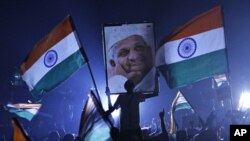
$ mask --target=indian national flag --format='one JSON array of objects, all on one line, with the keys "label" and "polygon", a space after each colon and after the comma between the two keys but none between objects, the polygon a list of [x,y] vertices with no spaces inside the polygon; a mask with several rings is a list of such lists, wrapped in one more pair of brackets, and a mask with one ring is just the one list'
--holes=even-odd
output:
[{"label": "indian national flag", "polygon": [[228,82],[228,81],[227,77],[225,73],[221,74],[214,75],[213,80],[215,80],[211,82],[215,83],[213,86],[213,88],[218,88],[224,84],[227,84]]},{"label": "indian national flag", "polygon": [[173,134],[176,130],[176,123],[174,117],[174,112],[185,109],[188,109],[193,110],[191,106],[185,98],[179,90],[175,98],[172,103],[170,113],[170,134]]},{"label": "indian national flag", "polygon": [[20,117],[24,118],[30,121],[32,120],[34,116],[38,113],[40,108],[41,108],[42,105],[41,104],[37,104],[23,103],[19,103],[17,104],[7,104],[4,108],[10,112],[15,114]]},{"label": "indian national flag", "polygon": [[225,44],[224,30],[222,17],[221,10],[220,6],[214,8],[195,17],[185,24],[179,28],[169,36],[165,39],[162,40],[162,44],[157,52],[156,57],[156,64],[164,76],[170,88],[174,88],[184,86],[191,83],[204,79],[211,77],[216,74],[227,72],[227,60]]},{"label": "indian national flag", "polygon": [[81,140],[90,141],[106,141],[111,140],[110,131],[110,121],[106,121],[109,120],[105,117],[104,119],[104,113],[105,115],[104,109],[103,109],[101,104],[96,97],[93,92],[94,91],[91,91],[88,98],[81,115],[81,117],[79,129],[79,138],[80,136]]},{"label": "indian national flag", "polygon": [[72,73],[79,69],[81,66],[87,62],[85,58],[84,52],[81,47],[80,43],[78,42],[78,38],[70,16],[68,16],[51,31],[50,33],[37,43],[29,55],[26,59],[21,66],[22,76],[23,80],[25,81],[28,86],[31,93],[35,98],[37,100],[41,100],[43,92],[47,92],[54,88],[69,77]]}]

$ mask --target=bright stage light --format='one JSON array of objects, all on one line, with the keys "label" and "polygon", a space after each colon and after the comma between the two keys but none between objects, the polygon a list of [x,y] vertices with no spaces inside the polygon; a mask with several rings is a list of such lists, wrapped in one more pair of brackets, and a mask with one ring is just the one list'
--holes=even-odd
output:
[{"label": "bright stage light", "polygon": [[250,100],[249,102],[250,97],[250,93],[247,91],[243,91],[240,98],[239,103],[238,110],[240,111],[244,111],[250,108]]}]

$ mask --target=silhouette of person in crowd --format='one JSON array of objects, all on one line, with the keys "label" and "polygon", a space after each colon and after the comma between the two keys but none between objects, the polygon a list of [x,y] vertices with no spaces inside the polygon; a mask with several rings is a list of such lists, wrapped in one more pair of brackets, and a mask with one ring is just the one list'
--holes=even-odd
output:
[{"label": "silhouette of person in crowd", "polygon": [[124,85],[124,87],[127,92],[119,95],[115,103],[114,104],[106,113],[108,115],[118,108],[121,108],[120,121],[120,141],[142,141],[143,137],[141,129],[139,123],[140,125],[139,105],[140,103],[145,101],[145,99],[152,97],[157,96],[159,92],[158,81],[158,72],[155,77],[155,82],[156,86],[154,92],[149,94],[145,94],[136,92],[133,91],[135,85],[134,85],[133,81],[129,80],[128,79]]}]

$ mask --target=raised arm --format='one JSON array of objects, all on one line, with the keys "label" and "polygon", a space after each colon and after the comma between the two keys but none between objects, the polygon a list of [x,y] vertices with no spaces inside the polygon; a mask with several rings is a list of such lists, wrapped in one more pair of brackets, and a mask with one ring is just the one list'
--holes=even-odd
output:
[{"label": "raised arm", "polygon": [[159,115],[161,122],[162,133],[167,134],[167,132],[165,122],[164,120],[165,116],[165,112],[163,108],[163,111],[160,112]]}]

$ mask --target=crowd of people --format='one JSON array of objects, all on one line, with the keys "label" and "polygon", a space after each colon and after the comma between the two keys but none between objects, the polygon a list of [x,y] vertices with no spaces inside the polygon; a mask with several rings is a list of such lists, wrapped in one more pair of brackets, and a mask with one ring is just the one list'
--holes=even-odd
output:
[{"label": "crowd of people", "polygon": [[[109,52],[111,55],[109,62],[110,67],[108,72],[109,76],[109,85],[112,87],[111,92],[116,92],[122,90],[113,106],[109,104],[109,108],[102,116],[109,118],[111,113],[116,109],[121,108],[120,116],[119,127],[111,127],[109,133],[111,138],[108,140],[119,141],[229,141],[229,130],[230,124],[244,123],[247,120],[249,120],[249,112],[245,112],[241,117],[238,111],[229,110],[225,115],[221,116],[214,110],[211,112],[204,122],[199,117],[199,127],[194,124],[194,119],[189,119],[187,126],[181,128],[177,127],[174,133],[170,135],[170,123],[166,122],[166,115],[164,109],[159,111],[159,115],[150,122],[148,122],[141,126],[140,115],[140,108],[139,104],[152,97],[158,96],[159,90],[158,82],[159,72],[154,66],[154,58],[153,53],[154,49],[151,44],[147,41],[143,35],[133,34],[120,40],[114,40],[109,48]],[[84,140],[76,134],[65,132],[64,127],[56,126],[54,123],[66,126],[71,123],[68,121],[73,118],[68,118],[70,111],[72,114],[73,105],[63,103],[68,107],[63,108],[64,112],[69,114],[63,118],[59,116],[64,115],[58,111],[59,115],[50,125],[44,123],[44,120],[32,120],[32,126],[25,126],[28,133],[33,133],[29,136],[31,140],[40,141],[77,141]],[[12,130],[5,130],[11,128],[11,126],[6,124],[6,119],[0,119],[0,134],[1,140],[5,141],[11,138],[10,134]],[[3,118],[8,118],[6,111],[0,109],[1,112],[5,112]],[[118,85],[117,82],[123,82]],[[146,94],[142,92],[148,92]],[[108,97],[111,94],[107,94]],[[11,118],[13,115],[9,115]],[[121,85],[123,85],[121,90]],[[6,131],[1,131],[3,129]]]},{"label": "crowd of people", "polygon": [[[125,116],[126,121],[120,121],[120,125],[126,124],[126,126],[115,127],[116,128],[109,131],[113,141],[179,141],[229,141],[230,134],[229,129],[231,124],[245,124],[250,122],[249,110],[243,112],[236,110],[230,110],[222,113],[222,111],[214,110],[210,113],[204,122],[201,119],[199,125],[194,124],[197,119],[193,118],[189,118],[186,122],[184,127],[183,125],[178,127],[174,134],[170,134],[170,123],[166,121],[166,115],[164,110],[160,111],[158,116],[147,122],[145,121],[140,122],[139,115],[139,109],[137,109],[137,112],[133,112],[134,116],[131,122],[126,120],[130,120],[130,116],[129,106],[131,102],[122,100],[122,98],[117,100],[117,104],[106,113],[109,114],[115,109],[120,107],[129,111],[123,111],[121,116]],[[66,141],[74,141],[81,140],[77,133],[67,132],[62,128],[56,128],[55,122],[47,120],[41,119],[39,121],[39,115],[30,123],[22,119],[21,122],[24,126],[28,133],[31,140],[44,141],[55,141],[59,140]],[[4,116],[6,119],[0,118],[1,140],[5,141],[11,139],[12,134],[11,125],[7,123],[9,117],[13,117],[14,115],[5,111]],[[133,93],[130,89],[134,87],[130,85],[129,80],[126,87],[129,93],[130,100],[133,100]],[[134,102],[137,106],[142,101],[147,98],[142,96],[140,100]],[[157,88],[156,91],[152,96],[157,96]],[[136,127],[131,129],[125,127]],[[137,126],[129,126],[132,124]],[[187,115],[182,115],[183,117]],[[135,119],[139,119],[135,121]],[[124,127],[124,129],[120,128]]]}]

